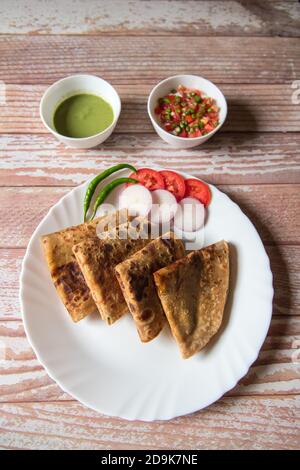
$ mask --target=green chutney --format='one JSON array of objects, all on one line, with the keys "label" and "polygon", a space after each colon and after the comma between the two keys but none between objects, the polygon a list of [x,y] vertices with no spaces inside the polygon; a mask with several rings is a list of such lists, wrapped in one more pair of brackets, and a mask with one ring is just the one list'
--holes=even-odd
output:
[{"label": "green chutney", "polygon": [[59,104],[54,114],[53,122],[55,130],[60,134],[67,137],[76,138],[83,138],[92,136],[103,131],[112,124],[114,117],[112,108],[110,104],[100,97],[92,94],[83,93],[71,96]]}]

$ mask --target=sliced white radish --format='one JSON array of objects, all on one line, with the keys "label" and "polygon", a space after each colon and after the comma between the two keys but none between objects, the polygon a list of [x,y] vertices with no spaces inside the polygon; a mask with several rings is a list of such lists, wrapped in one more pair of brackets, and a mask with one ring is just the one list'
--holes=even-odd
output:
[{"label": "sliced white radish", "polygon": [[151,218],[151,222],[158,224],[159,223],[163,224],[169,222],[174,216],[177,210],[178,205],[176,199],[172,193],[167,190],[161,189],[156,190],[152,191],[152,201]]},{"label": "sliced white radish", "polygon": [[180,230],[184,232],[193,232],[198,230],[204,225],[205,213],[205,207],[201,202],[196,199],[191,197],[183,198],[178,205],[177,211],[174,217],[174,226]]},{"label": "sliced white radish", "polygon": [[119,197],[119,209],[128,209],[129,213],[134,216],[147,216],[152,206],[152,197],[150,191],[145,187],[139,184],[136,184],[129,186],[122,191]]}]

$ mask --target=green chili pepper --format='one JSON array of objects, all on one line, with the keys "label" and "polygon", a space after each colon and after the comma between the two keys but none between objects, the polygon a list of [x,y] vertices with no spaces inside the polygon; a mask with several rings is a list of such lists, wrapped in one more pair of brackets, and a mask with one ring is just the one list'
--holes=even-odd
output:
[{"label": "green chili pepper", "polygon": [[113,189],[121,184],[128,183],[138,183],[138,180],[131,178],[123,177],[125,178],[119,178],[106,185],[100,192],[96,200],[93,208],[93,212],[90,220],[93,220],[96,214],[98,208],[104,201],[109,194]]},{"label": "green chili pepper", "polygon": [[87,189],[84,200],[84,222],[86,221],[86,217],[89,207],[92,198],[95,192],[96,188],[100,182],[113,173],[119,170],[126,168],[130,169],[134,172],[136,172],[136,170],[132,165],[126,164],[118,164],[106,170],[94,178],[90,183]]}]

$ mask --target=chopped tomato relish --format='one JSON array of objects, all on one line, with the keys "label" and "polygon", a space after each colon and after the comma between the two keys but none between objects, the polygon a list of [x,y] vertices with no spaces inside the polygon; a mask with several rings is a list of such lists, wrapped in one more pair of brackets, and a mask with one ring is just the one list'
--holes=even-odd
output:
[{"label": "chopped tomato relish", "polygon": [[203,95],[200,90],[187,88],[180,84],[177,89],[172,90],[169,94],[159,100],[154,112],[159,115],[164,128],[168,132],[180,137],[191,138],[202,136],[207,134],[219,125],[219,109],[216,104],[214,99]]}]

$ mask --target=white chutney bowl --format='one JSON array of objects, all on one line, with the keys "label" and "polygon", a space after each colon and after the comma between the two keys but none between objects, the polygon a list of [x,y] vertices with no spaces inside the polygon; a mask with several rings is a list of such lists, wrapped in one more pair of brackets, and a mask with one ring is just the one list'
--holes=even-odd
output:
[{"label": "white chutney bowl", "polygon": [[[84,74],[69,76],[58,81],[51,85],[45,92],[40,103],[40,116],[43,123],[48,130],[60,141],[70,147],[82,149],[93,148],[105,141],[112,133],[117,123],[121,109],[121,103],[119,95],[110,83],[97,76]],[[81,138],[73,138],[62,135],[56,131],[53,120],[55,111],[61,102],[72,96],[81,93],[87,93],[96,95],[102,98],[111,105],[114,117],[111,125],[102,131],[92,136]]]}]

